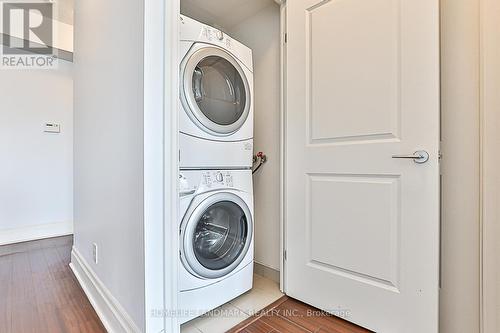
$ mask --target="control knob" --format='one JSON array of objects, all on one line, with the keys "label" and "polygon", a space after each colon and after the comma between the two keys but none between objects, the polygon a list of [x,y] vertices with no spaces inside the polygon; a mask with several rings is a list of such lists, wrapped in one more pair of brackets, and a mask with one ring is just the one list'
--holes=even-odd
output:
[{"label": "control knob", "polygon": [[219,182],[223,182],[224,178],[221,172],[218,172],[215,177],[216,181]]},{"label": "control knob", "polygon": [[217,29],[216,34],[217,40],[218,38],[221,42],[224,38],[224,35],[222,31],[218,30]]}]

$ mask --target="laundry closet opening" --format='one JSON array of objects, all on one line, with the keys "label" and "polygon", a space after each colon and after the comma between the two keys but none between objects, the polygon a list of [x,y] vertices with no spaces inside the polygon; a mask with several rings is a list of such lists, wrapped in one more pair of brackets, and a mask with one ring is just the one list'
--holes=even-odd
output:
[{"label": "laundry closet opening", "polygon": [[[208,331],[211,326],[221,332],[229,329],[281,297],[280,286],[281,247],[280,208],[280,170],[281,42],[280,5],[272,0],[249,0],[227,1],[181,0],[180,37],[180,104],[179,108],[180,178],[180,226],[179,305],[190,314],[181,319],[181,332]],[[252,157],[261,152],[265,154],[266,162],[252,174],[258,164],[252,163]],[[214,308],[214,312],[204,316],[199,315]]]}]

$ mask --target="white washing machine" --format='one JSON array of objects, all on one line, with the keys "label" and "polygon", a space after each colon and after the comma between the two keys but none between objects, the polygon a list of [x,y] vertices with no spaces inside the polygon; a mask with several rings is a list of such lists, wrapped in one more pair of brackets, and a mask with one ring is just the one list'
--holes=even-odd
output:
[{"label": "white washing machine", "polygon": [[182,217],[180,224],[179,306],[181,323],[191,320],[225,303],[251,289],[253,277],[253,200],[252,179],[251,170],[186,170],[180,172],[180,208]]},{"label": "white washing machine", "polygon": [[250,168],[252,164],[253,148],[253,81],[252,50],[219,30],[201,23],[185,16],[181,16],[180,51],[181,55],[180,68],[180,92],[181,110],[179,114],[180,138],[180,169]]}]

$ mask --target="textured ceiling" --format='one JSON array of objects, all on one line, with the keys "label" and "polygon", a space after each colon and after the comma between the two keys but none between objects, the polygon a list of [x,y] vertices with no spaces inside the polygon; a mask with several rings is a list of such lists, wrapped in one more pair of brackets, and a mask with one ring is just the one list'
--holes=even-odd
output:
[{"label": "textured ceiling", "polygon": [[273,0],[181,0],[181,13],[205,23],[227,31],[231,29],[236,24],[250,17],[264,8],[272,4],[277,5]]},{"label": "textured ceiling", "polygon": [[[228,30],[238,23],[251,16],[269,5],[276,4],[273,0],[181,0],[181,12],[186,15],[208,24],[215,26],[224,30]],[[68,24],[73,25],[73,18],[74,0],[54,0],[55,8],[55,19]]]}]

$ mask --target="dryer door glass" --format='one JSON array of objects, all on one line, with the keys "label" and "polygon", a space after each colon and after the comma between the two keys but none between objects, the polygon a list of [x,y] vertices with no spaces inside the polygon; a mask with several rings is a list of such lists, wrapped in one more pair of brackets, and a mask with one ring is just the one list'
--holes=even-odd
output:
[{"label": "dryer door glass", "polygon": [[238,70],[227,60],[219,56],[212,55],[206,57],[199,61],[193,72],[192,79],[192,87],[195,100],[200,110],[209,120],[218,125],[225,126],[231,125],[237,123],[244,114],[246,109],[247,97],[245,84]]},{"label": "dryer door glass", "polygon": [[243,209],[238,205],[231,201],[221,201],[213,204],[207,208],[198,220],[193,236],[193,240],[194,253],[197,260],[201,265],[210,270],[220,270],[227,267],[240,258],[246,247],[249,235],[249,227],[246,215]]}]

